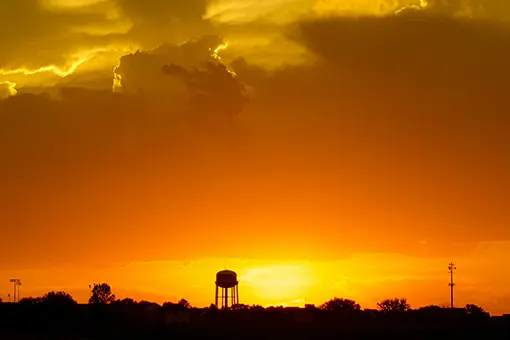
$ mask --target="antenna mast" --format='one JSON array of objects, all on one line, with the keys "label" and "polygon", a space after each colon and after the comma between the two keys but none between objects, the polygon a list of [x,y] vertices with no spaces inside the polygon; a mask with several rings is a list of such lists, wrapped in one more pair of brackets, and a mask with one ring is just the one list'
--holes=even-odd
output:
[{"label": "antenna mast", "polygon": [[454,308],[454,286],[455,286],[453,278],[454,270],[456,270],[457,269],[455,265],[452,263],[450,263],[448,267],[450,275],[450,284],[449,282],[451,297],[451,308]]}]

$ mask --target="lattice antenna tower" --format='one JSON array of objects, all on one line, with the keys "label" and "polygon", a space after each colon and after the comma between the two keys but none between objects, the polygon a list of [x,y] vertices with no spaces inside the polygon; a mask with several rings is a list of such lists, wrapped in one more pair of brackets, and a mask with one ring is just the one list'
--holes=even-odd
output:
[{"label": "lattice antenna tower", "polygon": [[454,308],[454,285],[455,287],[454,278],[454,271],[458,268],[452,263],[450,263],[448,267],[450,275],[450,282],[449,284],[450,288],[451,308]]}]

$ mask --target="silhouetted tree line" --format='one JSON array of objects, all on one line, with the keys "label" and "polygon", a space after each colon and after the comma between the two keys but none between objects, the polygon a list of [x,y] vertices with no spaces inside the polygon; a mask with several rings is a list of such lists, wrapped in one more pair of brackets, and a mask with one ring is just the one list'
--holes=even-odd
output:
[{"label": "silhouetted tree line", "polygon": [[21,299],[17,304],[0,304],[0,321],[3,330],[17,331],[27,329],[64,334],[77,334],[81,336],[89,336],[93,334],[107,334],[120,337],[135,334],[143,334],[148,337],[162,335],[200,336],[206,334],[219,334],[223,332],[245,332],[254,335],[264,331],[283,332],[288,335],[305,335],[314,330],[320,329],[327,332],[343,332],[347,334],[372,331],[382,332],[401,327],[407,330],[423,330],[454,329],[458,332],[469,328],[472,335],[476,331],[473,327],[486,330],[509,330],[510,322],[493,318],[480,307],[469,303],[465,308],[454,309],[431,306],[413,309],[405,298],[389,298],[378,303],[376,310],[364,309],[356,302],[350,299],[334,298],[318,306],[308,304],[303,308],[268,307],[240,304],[227,308],[219,309],[214,305],[204,308],[195,308],[185,299],[175,302],[167,302],[161,305],[147,301],[138,301],[128,298],[118,300],[107,283],[94,284],[88,304],[80,305],[66,292],[50,292],[41,297]]},{"label": "silhouetted tree line", "polygon": [[[110,286],[104,282],[100,284],[94,284],[89,302],[90,305],[104,305],[123,306],[127,307],[132,306],[160,306],[156,303],[147,301],[136,301],[130,298],[119,299],[113,294]],[[350,299],[338,298],[336,297],[318,306],[311,304],[306,304],[303,310],[315,312],[318,311],[351,314],[362,311],[360,305],[356,302]],[[56,292],[52,291],[41,297],[34,298],[32,297],[24,298],[19,301],[19,305],[46,305],[56,307],[65,307],[77,305],[77,303],[70,294],[62,291]],[[405,298],[389,298],[377,303],[377,312],[384,313],[403,313],[413,311],[410,305]],[[273,307],[265,308],[259,305],[250,305],[241,304],[235,305],[229,308],[218,309],[213,303],[207,308],[202,309],[205,311],[219,311],[241,312],[256,311],[260,312],[274,308],[284,308],[282,307]],[[467,304],[464,309],[465,315],[476,316],[489,316],[483,308],[473,304]],[[160,307],[167,308],[177,308],[183,310],[189,310],[194,309],[187,300],[181,299],[178,303],[166,302]],[[421,310],[440,311],[448,308],[436,306],[428,306],[418,309]]]}]

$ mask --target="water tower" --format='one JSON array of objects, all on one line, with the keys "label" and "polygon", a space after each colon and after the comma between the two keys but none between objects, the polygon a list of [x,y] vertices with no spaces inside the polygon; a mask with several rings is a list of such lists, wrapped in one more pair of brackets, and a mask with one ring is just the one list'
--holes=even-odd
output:
[{"label": "water tower", "polygon": [[[224,270],[216,273],[216,286],[215,305],[219,308],[230,307],[234,305],[239,304],[238,287],[237,274],[233,271],[228,270]],[[219,302],[219,298],[220,300],[220,305]]]}]

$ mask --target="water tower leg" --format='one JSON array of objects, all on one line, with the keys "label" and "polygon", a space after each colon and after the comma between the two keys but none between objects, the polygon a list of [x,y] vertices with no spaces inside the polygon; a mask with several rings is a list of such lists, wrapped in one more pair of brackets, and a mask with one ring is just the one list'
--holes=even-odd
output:
[{"label": "water tower leg", "polygon": [[225,288],[224,304],[224,307],[228,307],[228,288]]},{"label": "water tower leg", "polygon": [[239,304],[239,298],[238,293],[239,295],[238,290],[238,285],[235,286],[236,292],[236,304]]},{"label": "water tower leg", "polygon": [[215,306],[218,307],[218,286],[216,285],[215,301]]}]

